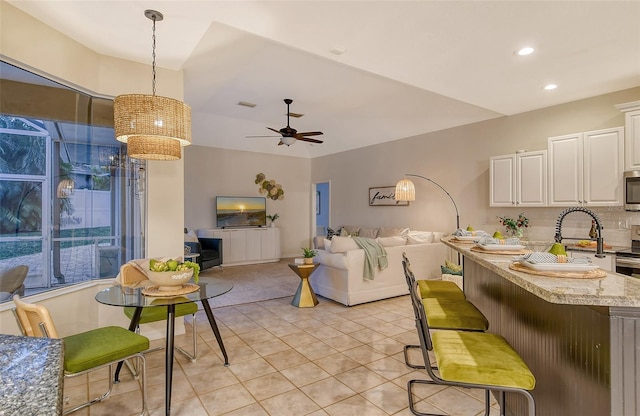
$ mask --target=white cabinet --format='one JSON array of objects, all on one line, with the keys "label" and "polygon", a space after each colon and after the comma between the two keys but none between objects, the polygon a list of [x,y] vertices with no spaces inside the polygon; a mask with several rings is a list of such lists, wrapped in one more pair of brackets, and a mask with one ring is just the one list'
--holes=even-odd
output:
[{"label": "white cabinet", "polygon": [[573,206],[577,205],[598,206],[614,206],[623,204],[623,187],[622,176],[624,168],[624,128],[620,127],[548,138],[548,148],[549,206]]},{"label": "white cabinet", "polygon": [[640,100],[632,102],[616,105],[616,108],[625,113],[625,170],[640,170]]},{"label": "white cabinet", "polygon": [[516,206],[523,207],[546,206],[547,202],[547,151],[542,150],[490,157],[490,206]]},{"label": "white cabinet", "polygon": [[272,262],[279,261],[281,256],[280,241],[280,232],[279,228],[274,227],[270,228],[232,229],[204,229],[197,232],[198,237],[209,237],[222,239],[223,249],[223,265],[233,265]]}]

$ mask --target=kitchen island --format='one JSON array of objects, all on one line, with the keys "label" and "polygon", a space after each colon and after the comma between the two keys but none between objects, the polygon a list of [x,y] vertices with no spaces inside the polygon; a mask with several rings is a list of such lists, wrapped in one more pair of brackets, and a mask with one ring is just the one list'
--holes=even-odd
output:
[{"label": "kitchen island", "polygon": [[[509,269],[513,255],[488,254],[471,251],[472,244],[456,243],[443,239],[443,243],[462,254],[464,267],[464,290],[468,299],[482,311],[490,322],[489,331],[504,336],[519,353],[535,375],[537,382],[533,394],[536,400],[537,416],[640,416],[640,279],[609,272],[603,278],[584,279],[538,276]],[[526,415],[525,402],[516,395],[507,395],[507,414]]]}]

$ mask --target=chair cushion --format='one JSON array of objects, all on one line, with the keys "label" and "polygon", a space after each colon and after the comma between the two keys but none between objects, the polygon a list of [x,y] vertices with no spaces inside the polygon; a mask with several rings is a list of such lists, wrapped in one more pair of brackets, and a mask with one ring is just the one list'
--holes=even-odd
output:
[{"label": "chair cushion", "polygon": [[503,337],[495,334],[475,332],[443,331],[434,331],[432,338],[436,360],[441,378],[448,381],[516,388],[531,390],[535,387],[535,377],[519,355],[513,349]]},{"label": "chair cushion", "polygon": [[[159,306],[155,307],[143,307],[139,323],[142,324],[164,320],[167,318],[167,310],[166,306]],[[197,313],[198,309],[197,304],[193,302],[175,305],[175,316],[178,317]],[[132,318],[135,311],[135,307],[125,307],[124,310],[125,315],[130,319]]]},{"label": "chair cushion", "polygon": [[488,321],[484,316],[472,303],[465,300],[443,300],[435,298],[423,299],[423,303],[428,322],[429,327],[433,329],[452,329],[478,331],[484,331],[488,329]]},{"label": "chair cushion", "polygon": [[417,283],[420,290],[421,298],[432,298],[465,300],[465,294],[454,282],[438,280],[418,280]]},{"label": "chair cushion", "polygon": [[64,342],[64,362],[65,372],[76,373],[116,361],[120,361],[124,358],[143,351],[149,349],[149,340],[145,337],[117,326],[100,328],[63,338]]}]

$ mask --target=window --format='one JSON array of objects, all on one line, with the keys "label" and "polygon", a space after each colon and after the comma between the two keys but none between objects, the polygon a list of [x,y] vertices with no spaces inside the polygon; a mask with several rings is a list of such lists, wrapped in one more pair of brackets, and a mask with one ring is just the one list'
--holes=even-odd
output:
[{"label": "window", "polygon": [[125,146],[114,139],[112,101],[82,94],[0,61],[0,84],[3,94],[0,107],[0,270],[24,264],[30,267],[25,283],[25,295],[97,278],[115,278],[121,264],[133,258],[143,257],[143,234],[142,223],[145,174],[145,162],[127,158]]}]

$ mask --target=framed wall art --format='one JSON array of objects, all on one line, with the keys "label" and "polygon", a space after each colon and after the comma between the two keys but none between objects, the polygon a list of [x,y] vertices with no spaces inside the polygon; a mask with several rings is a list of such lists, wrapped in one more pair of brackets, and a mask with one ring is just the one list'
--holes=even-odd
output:
[{"label": "framed wall art", "polygon": [[369,206],[408,206],[410,201],[397,201],[394,199],[395,193],[395,186],[385,186],[383,187],[373,187],[369,188]]}]

